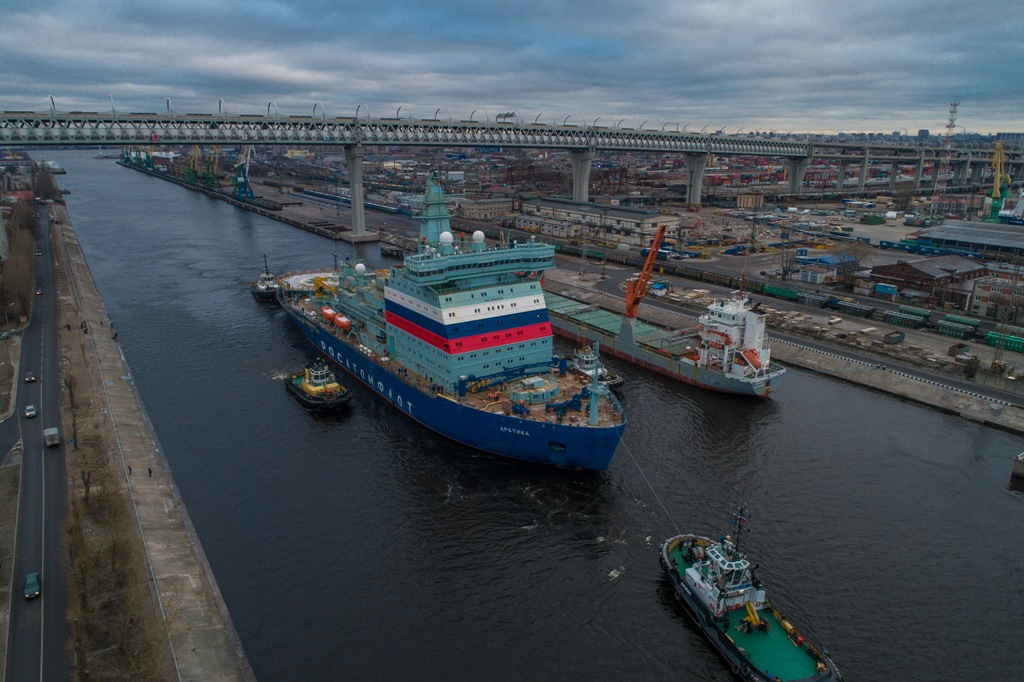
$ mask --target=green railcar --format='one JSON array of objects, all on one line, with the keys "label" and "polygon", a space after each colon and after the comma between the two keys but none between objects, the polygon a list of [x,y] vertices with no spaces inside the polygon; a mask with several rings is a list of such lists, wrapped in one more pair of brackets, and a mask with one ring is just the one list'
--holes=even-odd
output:
[{"label": "green railcar", "polygon": [[793,301],[797,301],[800,292],[772,285],[765,285],[763,288],[763,294],[766,295]]},{"label": "green railcar", "polygon": [[898,326],[915,329],[920,327],[923,323],[924,319],[918,316],[892,311],[888,311],[884,313],[883,320],[886,323]]},{"label": "green railcar", "polygon": [[916,316],[928,321],[932,315],[932,311],[904,305],[900,305],[899,308],[899,312],[903,314]]},{"label": "green railcar", "polygon": [[1002,334],[995,332],[989,332],[986,336],[986,345],[994,347],[1000,347],[1015,352],[1024,352],[1024,338]]},{"label": "green railcar", "polygon": [[938,334],[961,339],[965,339],[972,335],[975,329],[973,326],[942,320],[938,320],[935,325],[935,329]]},{"label": "green railcar", "polygon": [[954,315],[948,314],[944,316],[944,320],[947,322],[968,326],[975,330],[979,328],[981,324],[981,321],[976,319]]}]

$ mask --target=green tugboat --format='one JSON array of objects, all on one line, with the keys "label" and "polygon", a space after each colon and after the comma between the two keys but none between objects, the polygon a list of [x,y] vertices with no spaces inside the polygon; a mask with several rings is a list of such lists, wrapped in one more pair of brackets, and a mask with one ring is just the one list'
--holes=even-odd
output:
[{"label": "green tugboat", "polygon": [[307,365],[303,371],[292,374],[288,377],[285,383],[287,390],[293,395],[306,407],[312,410],[325,411],[340,409],[348,400],[351,396],[349,391],[339,383],[322,358],[318,357]]},{"label": "green tugboat", "polygon": [[736,526],[735,539],[725,535],[717,541],[694,534],[677,535],[666,540],[661,546],[661,562],[678,599],[718,652],[722,655],[736,677],[754,682],[839,682],[843,679],[827,652],[813,643],[802,633],[773,605],[750,563],[740,549],[740,541],[746,518],[738,512],[731,521]]}]

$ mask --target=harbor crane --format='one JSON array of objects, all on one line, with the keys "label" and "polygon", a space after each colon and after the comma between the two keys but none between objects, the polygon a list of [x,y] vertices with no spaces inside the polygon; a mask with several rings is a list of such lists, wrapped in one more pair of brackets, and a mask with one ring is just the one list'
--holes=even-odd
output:
[{"label": "harbor crane", "polygon": [[663,224],[659,227],[641,271],[627,280],[626,287],[625,317],[632,319],[636,318],[639,306],[647,289],[667,226]]},{"label": "harbor crane", "polygon": [[252,201],[256,199],[255,194],[249,182],[248,173],[254,146],[250,145],[246,147],[243,158],[235,165],[235,199],[239,201]]},{"label": "harbor crane", "polygon": [[999,222],[999,213],[1010,194],[1010,179],[1005,167],[1004,142],[1000,139],[996,144],[992,160],[993,188],[991,194],[991,209],[987,222]]}]

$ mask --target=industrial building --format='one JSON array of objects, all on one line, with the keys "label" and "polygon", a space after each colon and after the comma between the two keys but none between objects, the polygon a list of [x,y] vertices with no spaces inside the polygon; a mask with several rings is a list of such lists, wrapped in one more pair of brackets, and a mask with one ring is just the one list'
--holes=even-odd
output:
[{"label": "industrial building", "polygon": [[985,265],[970,258],[958,255],[948,255],[909,261],[899,261],[895,264],[879,265],[872,268],[870,272],[870,279],[875,282],[896,285],[903,296],[910,298],[918,297],[926,300],[929,305],[954,307],[962,310],[966,309],[974,289],[974,281],[988,273]]},{"label": "industrial building", "polygon": [[986,259],[997,260],[1012,260],[1024,256],[1024,226],[995,223],[986,223],[957,220],[946,220],[940,225],[924,229],[910,236],[910,238],[929,243],[938,247],[977,253]]},{"label": "industrial building", "polygon": [[636,208],[559,199],[537,199],[523,202],[522,213],[517,219],[517,227],[524,230],[554,236],[604,244],[614,247],[621,244],[639,248],[649,246],[661,225],[666,226],[665,239],[670,243],[677,241],[682,220],[679,216]]}]

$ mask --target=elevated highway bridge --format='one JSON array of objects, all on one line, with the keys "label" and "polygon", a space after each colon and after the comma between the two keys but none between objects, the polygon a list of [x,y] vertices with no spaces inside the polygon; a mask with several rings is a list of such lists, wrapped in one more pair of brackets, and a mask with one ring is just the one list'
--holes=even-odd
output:
[{"label": "elevated highway bridge", "polygon": [[[838,164],[837,190],[843,191],[847,166],[859,166],[858,190],[864,190],[872,164],[889,166],[889,189],[896,187],[899,166],[913,168],[914,190],[923,190],[923,169],[930,164],[934,170],[943,149],[933,146],[884,143],[851,143],[828,139],[804,140],[600,126],[568,124],[568,118],[560,125],[503,118],[493,121],[352,117],[209,114],[179,114],[168,109],[167,114],[74,112],[0,112],[0,146],[134,146],[257,145],[342,146],[348,161],[354,236],[364,235],[362,160],[365,146],[488,147],[568,150],[573,168],[573,199],[587,202],[591,163],[597,152],[624,152],[678,154],[684,158],[688,173],[687,200],[692,206],[701,203],[703,174],[711,155],[776,157],[786,163],[790,194],[800,194],[807,170],[815,159]],[[981,183],[991,165],[994,149],[957,149],[951,150],[949,188]],[[1024,181],[1024,151],[1010,151],[1006,166],[1013,181]]]}]

